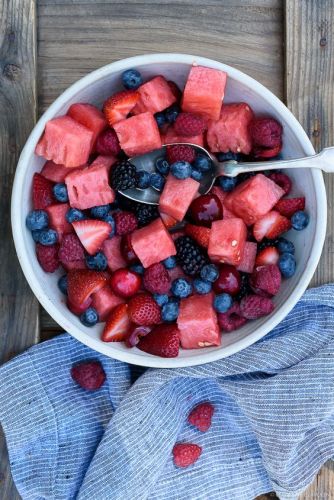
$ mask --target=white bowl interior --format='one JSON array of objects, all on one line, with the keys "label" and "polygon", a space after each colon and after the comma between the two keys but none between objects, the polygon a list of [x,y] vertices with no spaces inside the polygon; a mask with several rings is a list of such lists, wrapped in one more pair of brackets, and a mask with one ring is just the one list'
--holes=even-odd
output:
[{"label": "white bowl interior", "polygon": [[149,355],[135,348],[130,350],[121,343],[104,343],[99,339],[102,327],[100,323],[92,328],[86,328],[80,322],[66,307],[63,296],[58,289],[57,280],[62,273],[45,274],[37,262],[32,236],[25,226],[25,218],[31,207],[31,186],[33,173],[41,170],[44,160],[34,155],[34,148],[47,120],[55,116],[65,114],[71,104],[77,102],[89,102],[100,106],[110,94],[121,89],[120,76],[124,69],[136,66],[146,79],[161,74],[174,81],[183,88],[190,66],[193,62],[225,70],[228,74],[225,102],[246,101],[256,113],[263,113],[273,115],[284,125],[284,147],[281,157],[288,158],[300,157],[313,153],[313,149],[305,133],[299,124],[283,104],[266,89],[254,80],[240,72],[215,61],[192,56],[160,54],[148,56],[141,56],[114,63],[95,72],[82,79],[60,96],[43,116],[33,131],[21,156],[14,185],[12,207],[14,238],[19,259],[26,277],[38,299],[53,318],[67,331],[84,343],[109,356],[139,365],[165,367],[196,365],[224,357],[242,349],[260,338],[273,328],[290,310],[307,287],[319,260],[325,234],[326,218],[326,197],[322,177],[318,170],[289,170],[288,173],[294,181],[294,190],[292,195],[306,195],[306,208],[311,216],[309,226],[303,232],[290,231],[288,237],[296,245],[297,271],[293,278],[283,281],[281,291],[274,300],[276,308],[270,316],[250,322],[236,332],[222,335],[222,346],[195,350],[181,350],[179,357],[174,359],[164,359]]}]

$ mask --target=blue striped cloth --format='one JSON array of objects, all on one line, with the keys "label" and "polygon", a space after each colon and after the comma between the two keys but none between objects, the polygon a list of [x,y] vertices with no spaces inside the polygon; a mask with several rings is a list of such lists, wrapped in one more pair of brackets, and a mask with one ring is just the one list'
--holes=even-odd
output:
[{"label": "blue striped cloth", "polygon": [[[265,338],[241,352],[223,360],[198,367],[170,370],[147,370],[133,385],[131,366],[95,353],[66,334],[32,348],[0,368],[0,420],[6,436],[14,480],[23,499],[136,500],[249,500],[262,493],[275,490],[282,500],[295,498],[312,480],[323,463],[334,456],[334,285],[308,291],[287,318]],[[86,392],[74,384],[69,375],[71,364],[88,359],[100,359],[109,379],[98,392]],[[178,469],[172,464],[171,451],[176,441],[195,442],[203,447],[202,455],[196,463],[187,469]],[[186,424],[186,417],[193,406],[202,401],[211,401],[215,408],[212,425],[208,432],[202,433]]]}]

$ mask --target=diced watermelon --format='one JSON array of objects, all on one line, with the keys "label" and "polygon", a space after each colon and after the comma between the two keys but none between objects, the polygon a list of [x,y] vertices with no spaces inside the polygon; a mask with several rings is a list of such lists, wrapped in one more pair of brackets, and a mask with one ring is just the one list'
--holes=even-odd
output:
[{"label": "diced watermelon", "polygon": [[155,220],[146,226],[133,232],[131,238],[131,242],[135,253],[138,257],[144,267],[146,268],[171,256],[176,254],[176,249],[173,241],[160,218]]},{"label": "diced watermelon", "polygon": [[176,102],[176,98],[170,88],[169,84],[163,76],[157,76],[149,81],[141,85],[138,89],[140,96],[139,100],[132,112],[134,114],[139,114],[148,111],[152,113],[160,112]]},{"label": "diced watermelon", "polygon": [[102,112],[96,107],[90,104],[86,103],[77,103],[71,105],[67,113],[68,117],[69,116],[82,125],[86,127],[93,132],[93,145],[95,145],[96,140],[98,136],[107,126],[107,122]]},{"label": "diced watermelon", "polygon": [[112,156],[108,156],[100,155],[91,163],[90,168],[98,166],[102,166],[106,167],[108,173],[110,173],[111,167],[118,161],[116,157]]},{"label": "diced watermelon", "polygon": [[200,183],[191,178],[180,180],[176,178],[171,174],[169,174],[159,200],[159,207],[162,212],[171,216],[180,222],[184,217],[191,203],[198,191]]},{"label": "diced watermelon", "polygon": [[146,112],[120,121],[114,125],[114,128],[118,137],[121,147],[128,156],[133,156],[143,154],[155,149],[159,149],[161,146],[161,140],[159,130],[155,119],[152,113]]},{"label": "diced watermelon", "polygon": [[71,224],[67,222],[66,217],[65,218],[67,212],[70,208],[69,204],[65,203],[59,203],[48,206],[46,209],[49,217],[49,226],[53,229],[57,231],[58,235],[59,242],[64,234],[67,234],[73,232],[73,228]]},{"label": "diced watermelon", "polygon": [[212,305],[213,299],[213,295],[210,293],[205,295],[194,295],[181,300],[179,316],[178,315],[177,324],[180,331],[180,338],[181,346],[186,349],[190,349],[213,346],[211,345],[219,346],[221,342],[221,337],[218,325],[217,316]]},{"label": "diced watermelon", "polygon": [[45,132],[36,147],[35,153],[46,158],[66,167],[77,167],[87,163],[90,154],[93,146],[93,132],[86,127],[80,124],[68,116],[61,116],[48,121],[45,127]]},{"label": "diced watermelon", "polygon": [[113,272],[121,268],[126,267],[126,263],[122,256],[120,248],[121,241],[122,237],[120,236],[113,236],[112,238],[104,241],[103,246],[103,252],[107,258],[108,264],[109,269]]},{"label": "diced watermelon", "polygon": [[211,230],[208,250],[208,254],[212,261],[217,262],[230,264],[236,266],[240,263],[244,250],[247,234],[247,229],[245,224],[242,219],[234,218],[235,219],[213,221]]},{"label": "diced watermelon", "polygon": [[247,273],[252,273],[254,268],[257,251],[257,244],[254,242],[250,242],[246,241],[243,254],[240,262],[236,270]]},{"label": "diced watermelon", "polygon": [[108,204],[113,202],[115,198],[115,193],[111,188],[108,181],[108,173],[106,165],[89,166],[82,170],[77,170],[67,175],[65,182],[67,187],[70,205],[75,208],[82,209],[90,208],[96,206]]},{"label": "diced watermelon", "polygon": [[63,183],[67,175],[75,169],[80,168],[84,168],[86,165],[79,167],[68,168],[63,165],[58,165],[51,161],[47,161],[44,165],[41,171],[41,175],[47,179],[53,182],[58,183]]},{"label": "diced watermelon", "polygon": [[223,219],[227,220],[229,219],[236,218],[236,215],[226,207],[224,201],[228,193],[223,191],[219,186],[215,186],[211,189],[211,193],[215,194],[218,197],[222,204],[223,208]]},{"label": "diced watermelon", "polygon": [[112,291],[111,286],[107,285],[100,290],[92,295],[92,307],[94,307],[98,313],[100,321],[104,322],[107,318],[112,309],[118,305],[125,302],[125,300],[115,295]]},{"label": "diced watermelon", "polygon": [[227,74],[221,70],[200,66],[193,66],[190,71],[184,90],[181,106],[183,111],[195,113],[212,120],[219,120],[222,103],[224,96]]},{"label": "diced watermelon", "polygon": [[253,112],[247,103],[238,103],[236,104],[224,104],[222,107],[220,117],[218,121],[213,121],[209,123],[207,134],[207,140],[209,148],[212,152],[226,152],[231,151],[237,153],[249,154],[252,148],[252,143],[249,131],[249,124],[253,117]]},{"label": "diced watermelon", "polygon": [[166,133],[161,133],[161,137],[162,143],[163,144],[186,143],[198,145],[203,147],[204,145],[204,138],[203,134],[200,134],[196,136],[186,137],[177,135],[174,129],[174,126],[169,126],[165,132]]},{"label": "diced watermelon", "polygon": [[284,194],[284,190],[271,180],[262,174],[257,174],[257,175],[243,182],[232,191],[226,198],[224,202],[225,206],[239,217],[241,217],[247,225],[251,225],[270,211]]}]

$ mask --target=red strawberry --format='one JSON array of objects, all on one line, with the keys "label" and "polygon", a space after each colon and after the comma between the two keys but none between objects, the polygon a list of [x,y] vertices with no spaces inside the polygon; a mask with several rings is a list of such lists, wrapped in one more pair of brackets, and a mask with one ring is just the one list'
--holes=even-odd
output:
[{"label": "red strawberry", "polygon": [[86,301],[79,305],[75,303],[74,303],[69,299],[67,299],[67,306],[70,311],[75,315],[79,316],[90,306],[92,302],[92,298],[90,297],[88,297]]},{"label": "red strawberry", "polygon": [[118,138],[114,129],[107,129],[100,134],[97,139],[96,146],[96,150],[100,155],[109,156],[117,156],[121,149],[119,143]]},{"label": "red strawberry", "polygon": [[129,314],[131,321],[139,325],[147,326],[159,323],[161,320],[161,315],[160,308],[152,297],[149,293],[140,293],[130,299],[129,304]]},{"label": "red strawberry", "polygon": [[117,93],[108,98],[105,102],[103,106],[103,111],[106,118],[108,122],[111,126],[116,123],[123,119],[125,119],[130,112],[135,106],[140,97],[138,92],[134,90],[125,90]]},{"label": "red strawberry", "polygon": [[117,236],[118,235],[123,235],[132,233],[138,226],[138,221],[136,217],[133,213],[124,211],[119,211],[121,212],[115,212],[113,215],[115,222],[115,227]]},{"label": "red strawberry", "polygon": [[259,117],[252,120],[249,125],[249,130],[253,143],[257,145],[266,148],[273,148],[281,144],[282,140],[282,136],[283,128],[279,122],[273,118],[269,117]]},{"label": "red strawberry", "polygon": [[157,326],[150,332],[146,336],[141,338],[137,346],[141,350],[150,354],[167,358],[177,357],[179,352],[180,334],[176,324],[162,324]]},{"label": "red strawberry", "polygon": [[185,468],[191,465],[197,461],[200,456],[202,452],[202,447],[195,444],[189,443],[178,443],[174,445],[172,453],[173,453],[173,458],[174,464],[178,467]]},{"label": "red strawberry", "polygon": [[256,258],[255,263],[256,266],[265,266],[271,264],[277,264],[279,258],[279,254],[278,250],[274,247],[268,247],[259,252],[259,253]]},{"label": "red strawberry", "polygon": [[279,291],[281,283],[281,274],[277,265],[272,264],[263,266],[256,268],[251,275],[249,282],[252,289],[255,293],[261,296],[268,297],[276,295]]},{"label": "red strawberry", "polygon": [[207,227],[192,225],[194,224],[186,224],[185,229],[184,229],[186,234],[191,237],[201,246],[208,249],[210,236],[211,229]]},{"label": "red strawberry", "polygon": [[86,361],[75,365],[71,369],[71,377],[78,385],[84,389],[94,391],[92,390],[97,390],[102,386],[106,379],[106,375],[102,366],[99,361]]},{"label": "red strawberry", "polygon": [[144,288],[148,291],[152,293],[164,294],[169,292],[171,285],[171,280],[169,274],[167,270],[162,263],[153,264],[144,270],[143,281]]},{"label": "red strawberry", "polygon": [[141,276],[138,274],[126,268],[120,268],[113,273],[110,282],[111,286],[113,290],[118,296],[126,298],[135,295],[139,291],[141,284]]},{"label": "red strawberry", "polygon": [[166,214],[162,212],[160,212],[160,216],[164,224],[167,229],[171,228],[177,224],[179,222],[171,216]]},{"label": "red strawberry", "polygon": [[305,208],[305,197],[299,197],[301,198],[282,199],[278,201],[274,208],[282,215],[287,217],[289,218],[297,211],[306,209]]},{"label": "red strawberry", "polygon": [[33,177],[32,193],[33,203],[33,209],[41,209],[43,210],[47,207],[55,202],[53,195],[53,183],[40,174],[36,172]]},{"label": "red strawberry", "polygon": [[181,91],[177,85],[174,81],[169,81],[167,82],[170,88],[170,89],[174,96],[177,100],[178,101],[180,100],[182,96],[182,92]]},{"label": "red strawberry", "polygon": [[169,164],[171,164],[177,161],[186,161],[190,163],[194,161],[196,156],[194,148],[190,146],[186,145],[171,145],[166,147],[166,154]]},{"label": "red strawberry", "polygon": [[275,239],[283,233],[287,231],[291,228],[291,224],[290,220],[283,216],[278,212],[273,210],[268,213],[256,222],[253,227],[253,235],[257,241],[261,241],[265,236],[269,239]]},{"label": "red strawberry", "polygon": [[61,262],[66,264],[70,262],[77,261],[83,261],[85,257],[84,249],[78,237],[74,234],[65,234],[62,239],[59,250],[59,258]]},{"label": "red strawberry", "polygon": [[280,144],[272,148],[255,147],[252,152],[252,154],[254,158],[263,159],[267,159],[275,157],[279,154],[282,148],[282,144]]},{"label": "red strawberry", "polygon": [[292,187],[292,182],[290,178],[285,174],[283,173],[275,172],[271,174],[270,173],[269,178],[283,189],[286,195],[289,193]]},{"label": "red strawberry", "polygon": [[68,297],[70,301],[74,304],[78,305],[82,305],[94,292],[96,292],[105,286],[107,279],[104,273],[99,272],[90,270],[70,270],[68,273]]},{"label": "red strawberry", "polygon": [[239,303],[235,302],[226,313],[218,313],[217,315],[219,327],[225,332],[230,332],[235,330],[239,328],[245,324],[247,320],[241,316],[240,308]]},{"label": "red strawberry", "polygon": [[177,135],[189,137],[199,135],[203,133],[206,128],[206,124],[202,117],[198,116],[194,114],[190,113],[181,112],[177,117],[174,124],[174,129]]},{"label": "red strawberry", "polygon": [[243,317],[250,320],[259,318],[265,316],[269,314],[273,311],[275,307],[271,299],[265,297],[261,297],[257,295],[248,295],[241,300],[240,305],[240,311]]},{"label": "red strawberry", "polygon": [[111,312],[107,320],[103,331],[101,339],[105,342],[114,342],[123,341],[127,338],[129,330],[131,325],[128,313],[128,305],[124,303],[116,306]]},{"label": "red strawberry", "polygon": [[82,220],[74,222],[72,224],[76,233],[82,244],[88,253],[92,255],[96,253],[101,247],[103,243],[108,237],[110,233],[110,225],[106,222],[99,220],[91,220]]},{"label": "red strawberry", "polygon": [[213,414],[214,412],[214,408],[212,404],[208,402],[204,402],[199,404],[193,408],[188,417],[188,423],[196,427],[199,431],[206,432],[210,428]]},{"label": "red strawberry", "polygon": [[59,246],[58,244],[50,246],[44,246],[38,243],[37,242],[36,248],[37,259],[42,268],[46,272],[53,273],[58,269],[59,265],[58,252]]}]

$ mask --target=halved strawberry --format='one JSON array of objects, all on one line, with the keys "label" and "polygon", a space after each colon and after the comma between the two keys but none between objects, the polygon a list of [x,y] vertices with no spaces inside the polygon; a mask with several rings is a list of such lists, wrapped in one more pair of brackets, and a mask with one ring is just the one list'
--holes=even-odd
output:
[{"label": "halved strawberry", "polygon": [[269,239],[275,239],[283,233],[287,231],[291,228],[291,223],[289,219],[283,216],[278,212],[273,210],[268,213],[260,219],[254,224],[253,231],[254,236],[257,241],[261,241],[265,236]]},{"label": "halved strawberry", "polygon": [[134,90],[125,90],[117,93],[108,98],[105,102],[103,106],[103,111],[106,118],[109,124],[112,125],[127,117],[130,112],[135,106],[140,96],[138,92]]},{"label": "halved strawberry", "polygon": [[142,337],[137,345],[138,348],[143,351],[161,357],[170,358],[178,356],[180,341],[180,332],[176,324],[163,324],[157,326],[150,332],[146,336]]},{"label": "halved strawberry", "polygon": [[88,270],[70,270],[68,273],[68,299],[72,304],[81,305],[86,302],[89,297],[106,285],[107,279],[104,273]]},{"label": "halved strawberry", "polygon": [[54,184],[39,173],[35,173],[33,177],[32,194],[33,203],[33,207],[35,210],[38,209],[44,210],[47,207],[55,202],[52,189]]},{"label": "halved strawberry", "polygon": [[279,259],[279,254],[278,250],[274,247],[268,247],[259,252],[259,253],[256,258],[255,263],[256,266],[263,266],[273,264],[277,264],[277,263]]},{"label": "halved strawberry", "polygon": [[86,250],[90,254],[95,254],[97,250],[101,248],[102,244],[108,237],[110,233],[110,227],[109,223],[99,220],[94,220],[91,219],[87,220],[82,220],[74,222],[72,224],[76,233],[82,244]]},{"label": "halved strawberry", "polygon": [[174,227],[178,222],[176,219],[166,213],[160,212],[160,216],[164,224],[167,229]]},{"label": "halved strawberry", "polygon": [[282,215],[287,217],[289,218],[297,211],[306,209],[305,208],[305,197],[300,197],[298,198],[282,199],[278,201],[274,208]]},{"label": "halved strawberry", "polygon": [[107,342],[115,342],[122,341],[126,340],[131,324],[128,313],[128,305],[124,303],[116,306],[111,312],[107,320],[101,337],[102,341]]},{"label": "halved strawberry", "polygon": [[211,229],[207,227],[192,225],[194,224],[187,224],[185,227],[185,233],[189,236],[193,238],[199,245],[205,248],[208,248],[209,244],[210,235]]}]

